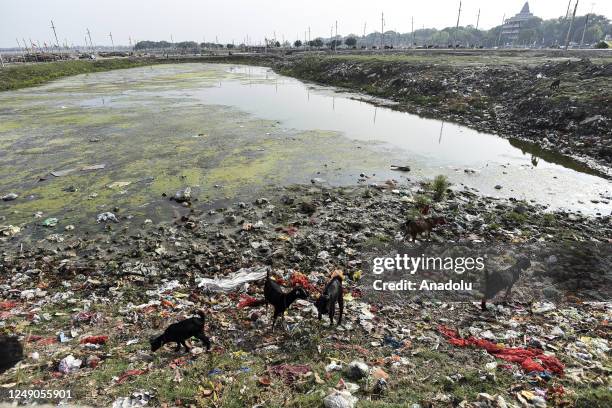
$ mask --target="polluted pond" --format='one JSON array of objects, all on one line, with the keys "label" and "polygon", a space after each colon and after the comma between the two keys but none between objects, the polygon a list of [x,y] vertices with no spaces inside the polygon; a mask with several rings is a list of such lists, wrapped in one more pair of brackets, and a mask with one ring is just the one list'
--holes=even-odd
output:
[{"label": "polluted pond", "polygon": [[0,128],[0,187],[2,224],[24,226],[38,213],[60,219],[58,226],[69,225],[87,229],[95,226],[97,214],[119,208],[118,218],[128,218],[127,222],[167,221],[176,215],[175,203],[168,199],[187,187],[202,206],[250,196],[264,185],[304,183],[318,177],[333,185],[382,182],[389,178],[426,180],[443,173],[455,186],[491,196],[535,201],[555,209],[610,214],[610,182],[560,156],[543,152],[523,142],[510,141],[453,124],[419,117],[368,103],[361,95],[343,93],[280,76],[265,68],[207,64],[185,64],[157,66],[75,76],[35,88],[1,93],[0,121],[10,121],[14,126]]},{"label": "polluted pond", "polygon": [[[7,402],[9,390],[65,390],[49,398],[26,393],[19,403],[49,402],[82,406],[323,407],[604,407],[610,403],[610,273],[612,265],[609,181],[553,158],[540,157],[494,136],[368,104],[358,95],[344,94],[281,77],[263,68],[185,63],[71,77],[40,87],[0,94],[1,113],[16,124],[0,130],[0,345],[14,357],[0,363],[0,398]],[[446,297],[433,293],[383,293],[372,287],[374,259],[444,247],[447,253],[486,253],[487,274],[466,273],[475,286]],[[502,288],[485,300],[489,276],[500,277]],[[333,278],[341,281],[341,293],[325,290]],[[287,310],[274,321],[273,312],[280,305]],[[514,267],[524,257],[530,260],[519,270]],[[343,313],[340,325],[328,319]]]}]

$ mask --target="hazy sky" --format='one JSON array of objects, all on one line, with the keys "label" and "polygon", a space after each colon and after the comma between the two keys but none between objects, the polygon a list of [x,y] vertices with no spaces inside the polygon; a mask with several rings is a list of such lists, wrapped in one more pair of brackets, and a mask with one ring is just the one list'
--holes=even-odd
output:
[{"label": "hazy sky", "polygon": [[[459,0],[400,1],[396,0],[353,0],[349,1],[317,0],[294,1],[284,0],[139,0],[0,0],[0,47],[16,47],[16,38],[51,43],[53,36],[49,21],[54,20],[60,42],[83,44],[86,28],[90,29],[94,45],[110,45],[109,33],[112,32],[115,44],[128,44],[129,37],[138,40],[170,40],[172,34],[174,41],[194,40],[199,41],[214,41],[216,35],[221,43],[242,42],[248,34],[254,43],[272,37],[275,31],[277,40],[287,39],[293,41],[298,37],[303,40],[305,31],[311,26],[311,39],[320,36],[329,37],[331,25],[338,19],[338,33],[344,35],[351,33],[362,35],[365,22],[367,32],[380,31],[382,10],[385,14],[385,30],[411,31],[411,16],[414,16],[415,28],[428,27],[442,28],[455,25]],[[523,0],[488,1],[484,0],[463,0],[460,25],[476,24],[478,9],[481,8],[480,28],[488,28],[500,24],[504,12],[507,17],[518,13],[524,4]],[[567,0],[535,0],[529,2],[532,14],[546,19],[564,15],[567,8]],[[577,15],[584,15],[592,9],[596,13],[612,17],[612,1],[606,0],[584,0],[579,3]]]}]

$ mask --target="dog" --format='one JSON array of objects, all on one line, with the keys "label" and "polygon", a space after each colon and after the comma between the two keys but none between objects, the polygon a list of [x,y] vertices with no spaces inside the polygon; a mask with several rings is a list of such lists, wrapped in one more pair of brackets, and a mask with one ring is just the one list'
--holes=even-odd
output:
[{"label": "dog", "polygon": [[328,314],[330,321],[330,327],[333,326],[333,321],[335,313],[335,304],[338,303],[339,309],[339,315],[337,325],[340,325],[342,321],[343,311],[343,288],[342,284],[343,282],[342,273],[336,270],[332,275],[332,277],[325,287],[322,293],[315,302],[315,306],[318,312],[318,319],[321,320],[323,314]]},{"label": "dog", "polygon": [[481,304],[481,310],[486,311],[486,301],[492,298],[503,289],[506,289],[505,298],[509,299],[512,287],[518,280],[522,271],[529,268],[531,264],[530,260],[525,257],[520,257],[513,266],[504,270],[489,273],[485,268],[484,295]]},{"label": "dog", "polygon": [[277,318],[282,315],[296,299],[308,299],[309,296],[305,289],[300,286],[294,288],[288,292],[285,291],[282,286],[270,278],[268,270],[264,287],[264,296],[267,303],[272,305],[274,309],[272,330],[274,330]]},{"label": "dog", "polygon": [[17,337],[0,335],[0,374],[8,370],[14,366],[23,359],[23,348]]},{"label": "dog", "polygon": [[208,351],[211,347],[210,339],[202,332],[204,324],[205,315],[203,311],[197,310],[198,317],[192,317],[170,325],[166,329],[163,334],[151,340],[150,339],[151,351],[154,352],[167,343],[175,342],[177,344],[175,351],[179,352],[181,349],[183,345],[188,352],[189,348],[184,342],[192,337],[196,337],[201,341]]},{"label": "dog", "polygon": [[551,83],[549,87],[551,88],[549,89],[555,89],[559,88],[560,84],[560,79],[557,79]]},{"label": "dog", "polygon": [[443,217],[432,217],[430,218],[411,220],[406,221],[404,225],[405,232],[404,235],[404,240],[409,234],[412,241],[415,241],[418,235],[425,233],[427,234],[427,239],[430,239],[432,229],[438,225],[443,225],[446,223]]}]

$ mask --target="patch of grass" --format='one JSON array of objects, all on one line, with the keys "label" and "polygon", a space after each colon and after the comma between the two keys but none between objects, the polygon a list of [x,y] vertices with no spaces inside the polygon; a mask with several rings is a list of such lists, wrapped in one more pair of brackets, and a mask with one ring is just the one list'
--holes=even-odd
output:
[{"label": "patch of grass", "polygon": [[431,186],[434,194],[434,199],[439,202],[444,196],[450,184],[447,177],[443,175],[439,175],[434,178]]},{"label": "patch of grass", "polygon": [[419,208],[420,208],[430,204],[431,200],[427,195],[423,194],[416,194],[414,197],[415,203],[418,209]]},{"label": "patch of grass", "polygon": [[42,84],[63,77],[81,74],[137,67],[151,65],[156,62],[150,60],[136,59],[109,59],[94,61],[83,60],[75,61],[63,61],[47,63],[28,64],[11,66],[7,68],[0,70],[0,91],[23,88]]},{"label": "patch of grass", "polygon": [[612,395],[606,386],[591,388],[586,388],[579,391],[577,393],[574,406],[577,408],[606,408],[612,406]]},{"label": "patch of grass", "polygon": [[555,214],[551,213],[547,213],[542,216],[542,224],[545,226],[556,226],[557,224],[557,220]]},{"label": "patch of grass", "polygon": [[515,211],[509,211],[503,215],[504,221],[511,224],[520,225],[524,224],[527,220],[527,216],[524,214],[519,213]]}]

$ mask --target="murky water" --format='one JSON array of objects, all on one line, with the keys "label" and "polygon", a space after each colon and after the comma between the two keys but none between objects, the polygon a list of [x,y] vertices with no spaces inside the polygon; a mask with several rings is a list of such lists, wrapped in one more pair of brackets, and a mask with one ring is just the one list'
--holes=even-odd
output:
[{"label": "murky water", "polygon": [[[611,182],[590,173],[579,165],[560,156],[542,154],[532,146],[481,133],[460,126],[379,107],[358,99],[363,97],[305,83],[277,75],[265,68],[226,65],[184,64],[131,69],[66,78],[44,86],[0,94],[0,195],[13,191],[21,195],[18,200],[0,204],[0,213],[13,223],[32,222],[33,214],[42,211],[42,217],[58,216],[63,224],[95,220],[96,213],[117,207],[138,217],[170,218],[175,205],[162,197],[162,193],[170,194],[187,185],[195,188],[201,203],[246,197],[268,184],[307,183],[313,177],[321,177],[333,184],[356,184],[360,172],[371,176],[370,181],[429,179],[443,173],[460,189],[462,184],[486,194],[539,201],[552,207],[610,214]],[[407,174],[391,171],[390,164],[409,165],[413,170]],[[87,170],[88,166],[102,164],[104,169]]]}]

